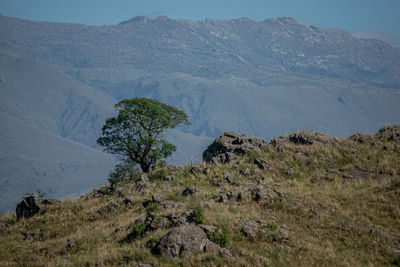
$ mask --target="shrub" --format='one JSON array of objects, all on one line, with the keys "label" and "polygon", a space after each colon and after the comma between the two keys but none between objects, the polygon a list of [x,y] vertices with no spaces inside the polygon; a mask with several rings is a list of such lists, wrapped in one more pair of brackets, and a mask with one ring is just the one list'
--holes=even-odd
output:
[{"label": "shrub", "polygon": [[109,174],[109,176],[108,181],[112,184],[114,184],[125,179],[128,180],[137,180],[140,176],[140,174],[138,170],[135,166],[136,165],[129,162],[121,162],[115,166],[114,170],[112,170]]},{"label": "shrub", "polygon": [[146,211],[147,213],[158,212],[160,211],[160,209],[157,203],[156,202],[153,202],[149,203],[146,207]]},{"label": "shrub", "polygon": [[226,229],[224,227],[222,230],[219,228],[218,228],[213,232],[209,232],[208,234],[208,238],[215,243],[223,247],[227,247],[228,246],[230,242],[230,238]]},{"label": "shrub", "polygon": [[130,234],[132,238],[136,238],[143,237],[145,235],[146,229],[146,224],[144,223],[141,224],[133,225],[131,229],[131,233]]},{"label": "shrub", "polygon": [[205,222],[204,210],[201,206],[200,204],[198,205],[197,205],[189,216],[189,220],[197,224],[204,224]]}]

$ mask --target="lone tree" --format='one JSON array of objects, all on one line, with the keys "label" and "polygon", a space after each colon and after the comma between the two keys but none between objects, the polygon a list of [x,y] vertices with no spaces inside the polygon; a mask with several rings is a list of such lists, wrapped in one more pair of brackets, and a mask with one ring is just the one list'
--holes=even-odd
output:
[{"label": "lone tree", "polygon": [[189,124],[186,113],[174,107],[153,99],[143,98],[134,98],[121,101],[114,106],[118,112],[118,116],[107,119],[105,124],[102,129],[102,136],[96,141],[99,145],[103,146],[105,151],[120,155],[128,161],[140,165],[143,172],[149,172],[152,167],[161,159],[166,158],[172,154],[176,149],[175,145],[168,142],[163,138],[162,134],[165,130],[174,128],[180,124]]}]

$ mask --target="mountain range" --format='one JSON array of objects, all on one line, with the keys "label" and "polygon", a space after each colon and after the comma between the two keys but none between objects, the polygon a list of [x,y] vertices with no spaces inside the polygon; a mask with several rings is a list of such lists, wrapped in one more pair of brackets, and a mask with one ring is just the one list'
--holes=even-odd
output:
[{"label": "mountain range", "polygon": [[184,110],[188,114],[191,124],[168,133],[168,138],[179,147],[170,162],[177,164],[200,161],[202,151],[217,136],[226,131],[234,131],[268,139],[300,129],[314,130],[341,137],[357,131],[374,132],[382,125],[400,123],[400,49],[376,39],[359,39],[342,30],[336,29],[323,30],[313,26],[301,25],[291,18],[276,18],[258,22],[245,18],[226,20],[207,19],[202,21],[176,20],[165,17],[150,18],[137,17],[116,25],[94,26],[61,23],[35,22],[0,15],[0,87],[1,99],[0,118],[2,125],[0,132],[0,211],[11,210],[24,193],[40,189],[51,197],[64,198],[81,193],[105,183],[107,174],[115,163],[115,158],[102,152],[96,142],[105,119],[113,114],[113,106],[117,101],[135,96],[155,98]]}]

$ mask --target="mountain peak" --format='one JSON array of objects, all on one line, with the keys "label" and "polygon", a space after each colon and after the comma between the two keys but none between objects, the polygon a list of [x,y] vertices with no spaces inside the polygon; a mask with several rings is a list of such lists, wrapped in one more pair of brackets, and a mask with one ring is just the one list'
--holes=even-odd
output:
[{"label": "mountain peak", "polygon": [[276,18],[266,19],[265,22],[277,23],[281,25],[289,25],[298,24],[298,23],[294,18],[290,17],[278,17],[280,18]]},{"label": "mountain peak", "polygon": [[126,21],[124,21],[118,24],[121,25],[125,24],[142,23],[147,24],[147,23],[149,19],[150,18],[148,18],[144,16],[136,16],[131,19]]}]

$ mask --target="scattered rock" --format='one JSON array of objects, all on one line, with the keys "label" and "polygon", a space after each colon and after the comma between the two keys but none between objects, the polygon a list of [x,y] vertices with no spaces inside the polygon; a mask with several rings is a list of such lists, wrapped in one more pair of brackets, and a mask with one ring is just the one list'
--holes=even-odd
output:
[{"label": "scattered rock", "polygon": [[182,193],[182,196],[187,196],[195,194],[197,191],[196,187],[188,187],[190,188],[186,188]]},{"label": "scattered rock", "polygon": [[259,223],[258,223],[254,221],[250,221],[245,223],[242,225],[242,233],[247,237],[252,240],[255,240],[260,234],[264,234],[265,232],[260,229]]},{"label": "scattered rock", "polygon": [[220,256],[225,259],[229,259],[228,260],[233,258],[232,254],[230,252],[227,248],[220,248],[219,253]]},{"label": "scattered rock", "polygon": [[252,199],[260,204],[265,205],[273,203],[276,197],[277,197],[277,193],[273,190],[268,188],[266,189],[265,189],[261,187],[260,188],[256,188],[251,191],[251,193]]},{"label": "scattered rock", "polygon": [[197,253],[204,251],[211,251],[218,250],[219,246],[208,239],[206,234],[200,227],[196,226],[189,225],[187,226],[183,226],[173,229],[162,238],[161,240],[152,250],[153,253],[160,256],[164,256],[168,258],[172,258],[188,256]]},{"label": "scattered rock", "polygon": [[272,170],[272,168],[270,164],[264,159],[260,158],[256,158],[255,160],[254,158],[254,162],[260,169],[265,170]]},{"label": "scattered rock", "polygon": [[156,193],[152,195],[152,201],[155,203],[161,203],[162,201],[162,197],[158,194]]},{"label": "scattered rock", "polygon": [[205,162],[224,163],[230,162],[236,158],[235,154],[238,155],[242,155],[248,152],[260,152],[262,147],[268,146],[268,143],[264,140],[254,137],[247,135],[239,135],[235,133],[231,132],[227,132],[217,138],[203,153],[203,159]]},{"label": "scattered rock", "polygon": [[33,193],[35,194],[28,194],[24,196],[22,201],[18,204],[16,208],[16,212],[17,220],[19,220],[23,218],[29,218],[36,214],[41,210],[42,206],[42,198],[40,198],[38,193]]},{"label": "scattered rock", "polygon": [[28,242],[33,242],[34,240],[35,233],[33,232],[28,231],[26,232],[21,233],[24,235],[24,240]]},{"label": "scattered rock", "polygon": [[125,205],[129,206],[133,204],[134,202],[134,198],[132,196],[128,196],[123,200],[125,201],[123,201]]},{"label": "scattered rock", "polygon": [[119,206],[117,202],[112,202],[107,205],[103,207],[102,207],[96,212],[100,214],[101,215],[103,215],[114,212],[118,209]]},{"label": "scattered rock", "polygon": [[400,125],[399,125],[391,127],[392,126],[390,126],[380,129],[376,136],[377,137],[380,139],[388,141],[400,142]]},{"label": "scattered rock", "polygon": [[223,194],[219,196],[218,201],[218,202],[223,203],[227,203],[228,201],[228,196],[225,194]]},{"label": "scattered rock", "polygon": [[176,176],[174,175],[166,175],[168,176],[164,177],[164,180],[170,182],[174,180],[175,178],[176,180]]},{"label": "scattered rock", "polygon": [[290,135],[289,137],[289,141],[295,144],[307,145],[311,145],[313,144],[313,140],[310,139],[309,136],[308,136],[303,133],[299,132],[300,133],[295,133]]},{"label": "scattered rock", "polygon": [[247,202],[251,201],[251,193],[248,191],[242,191],[238,193],[236,200],[242,202]]},{"label": "scattered rock", "polygon": [[245,168],[247,169],[242,169],[241,168],[240,173],[245,176],[250,175],[251,172],[249,168]]},{"label": "scattered rock", "polygon": [[290,168],[288,168],[286,172],[287,175],[291,176],[296,174],[296,171],[294,169]]},{"label": "scattered rock", "polygon": [[343,179],[347,179],[351,180],[355,179],[362,180],[367,180],[371,178],[372,174],[370,172],[366,171],[348,171],[344,173],[343,178]]},{"label": "scattered rock", "polygon": [[302,153],[300,152],[296,152],[294,155],[294,159],[297,161],[305,162],[309,161],[309,158]]},{"label": "scattered rock", "polygon": [[353,135],[348,138],[356,142],[361,144],[365,144],[369,142],[371,142],[372,138],[372,136],[368,134],[357,133]]},{"label": "scattered rock", "polygon": [[178,226],[187,225],[188,223],[188,218],[190,214],[190,212],[186,212],[188,213],[172,214],[168,215],[167,218],[172,225],[172,226],[176,227]]},{"label": "scattered rock", "polygon": [[194,165],[190,170],[191,173],[194,174],[198,174],[203,172],[202,168],[196,165]]}]

